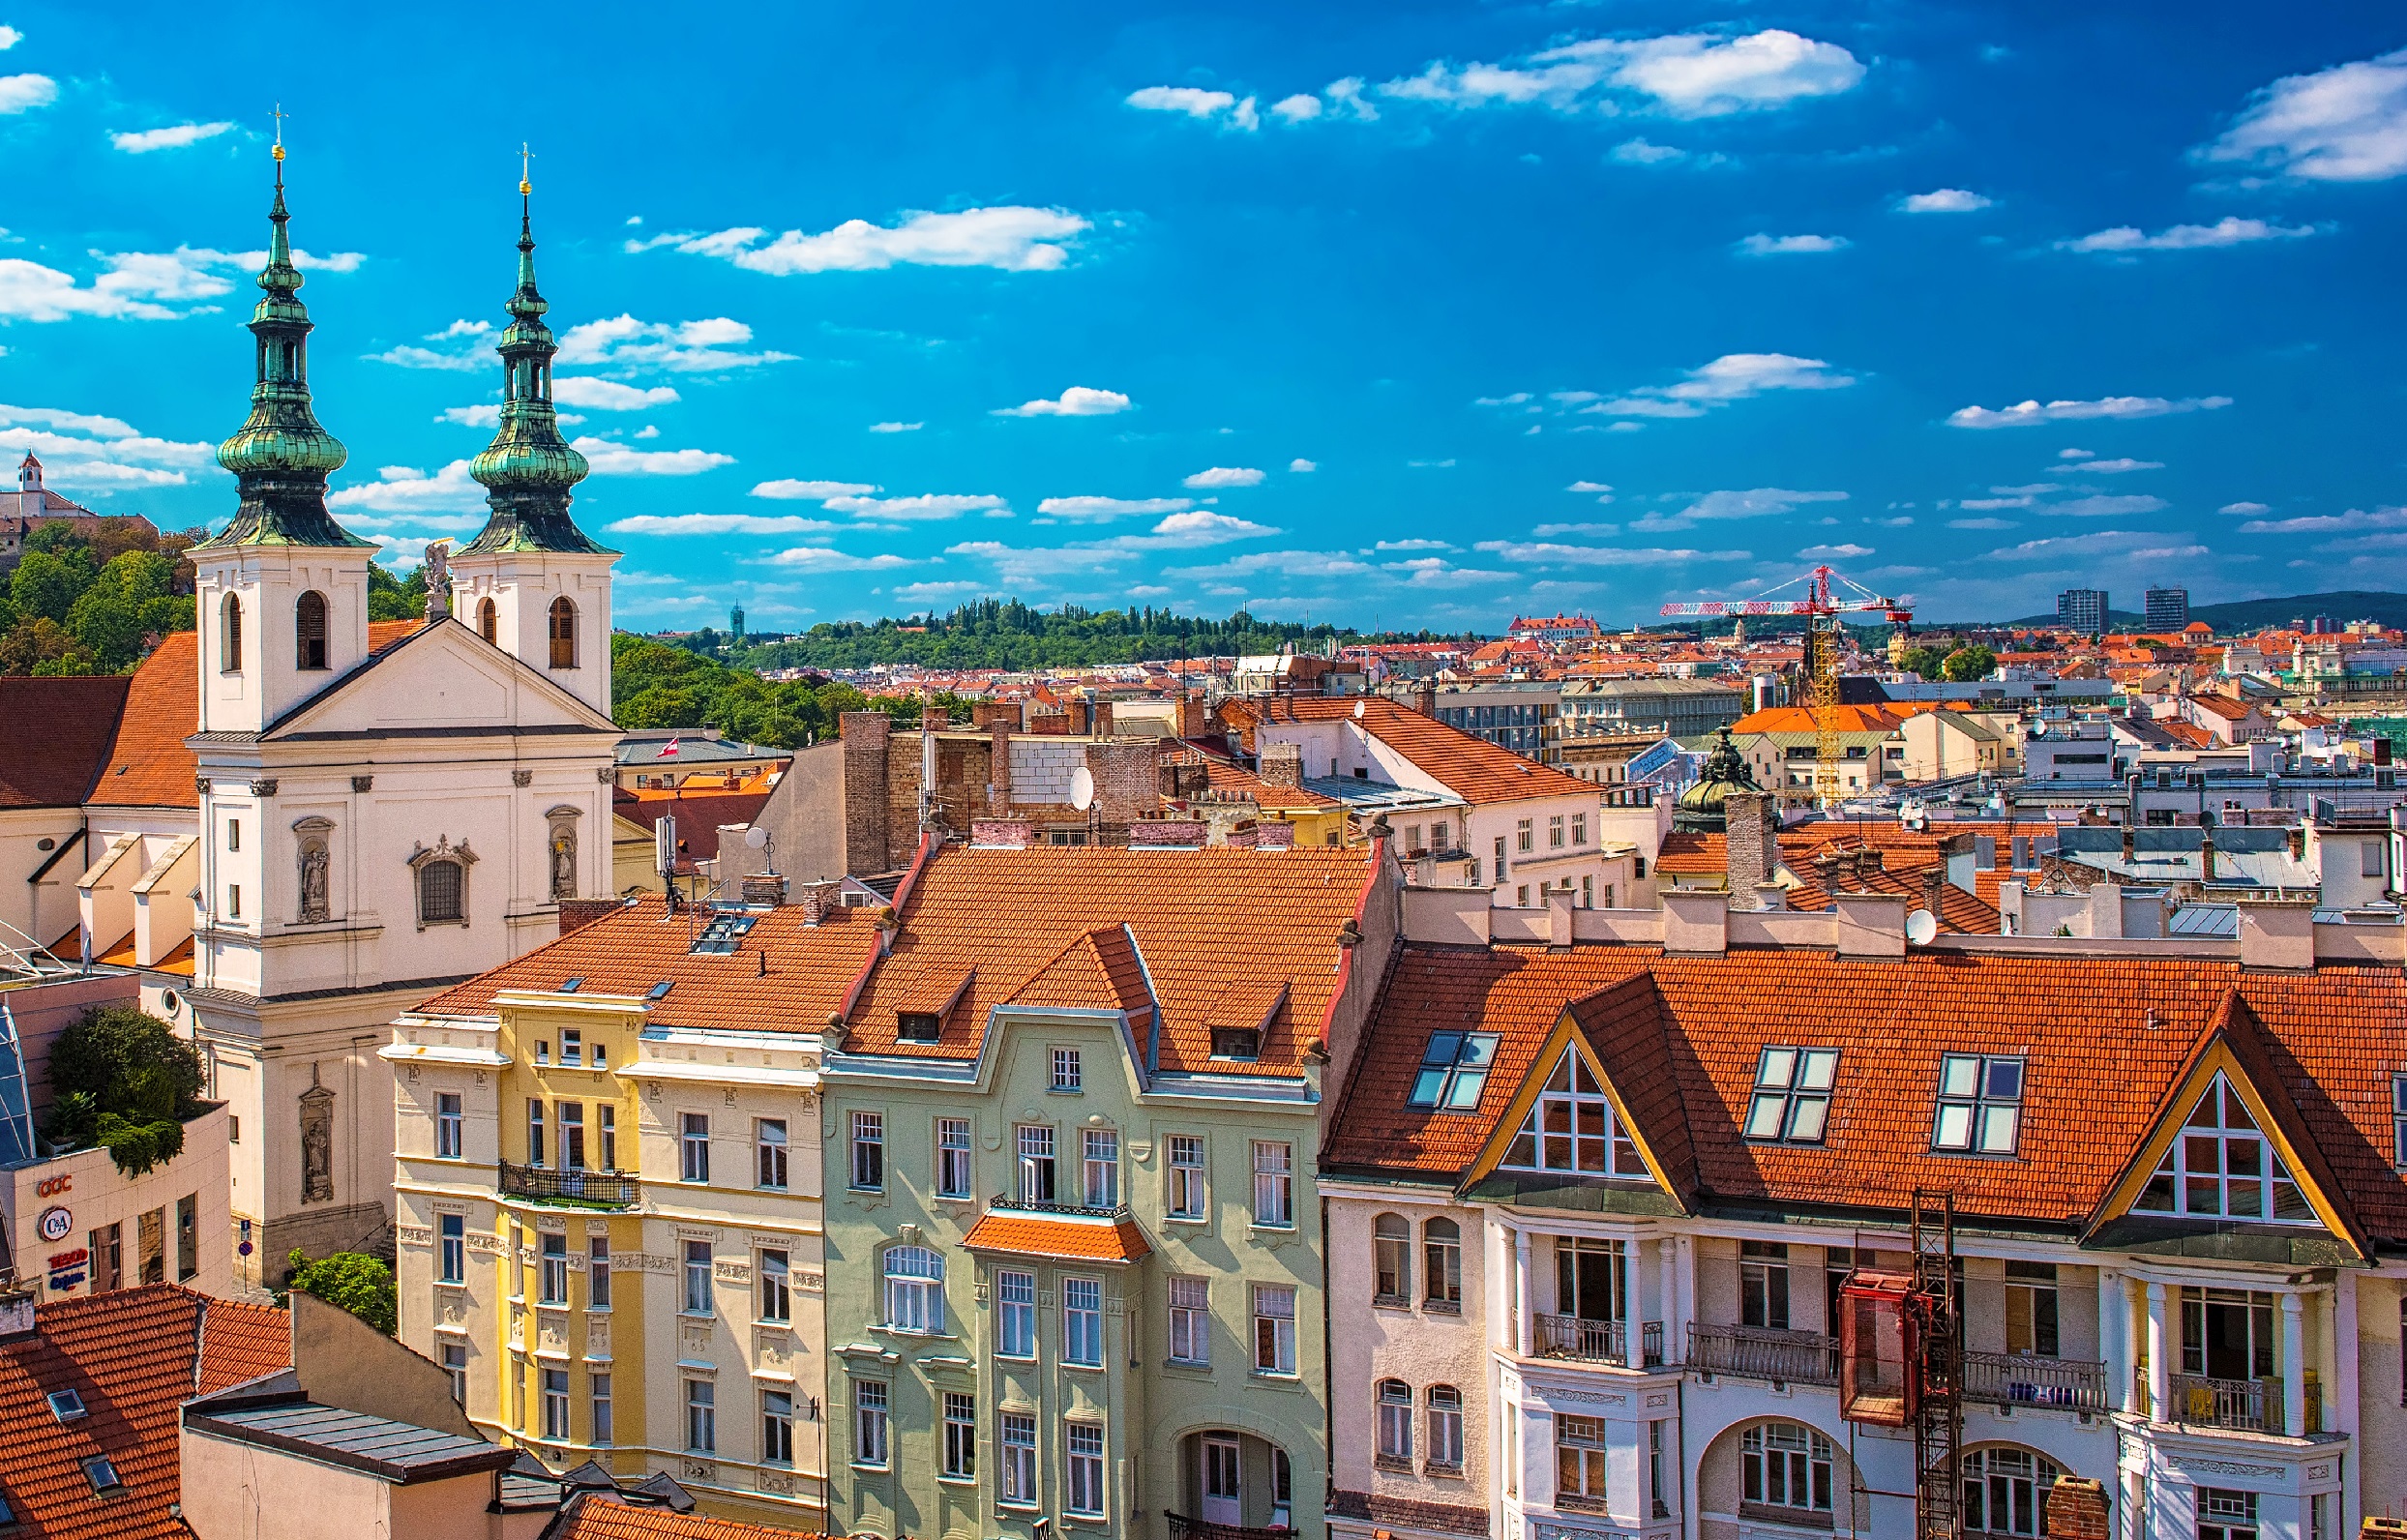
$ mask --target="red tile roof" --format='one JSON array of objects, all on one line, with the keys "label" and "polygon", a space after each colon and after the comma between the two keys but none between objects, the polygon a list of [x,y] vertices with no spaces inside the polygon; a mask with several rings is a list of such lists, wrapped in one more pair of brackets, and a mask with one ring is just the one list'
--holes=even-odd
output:
[{"label": "red tile roof", "polygon": [[672,982],[669,994],[650,1004],[649,1021],[660,1025],[719,1029],[815,1032],[823,1029],[875,948],[876,932],[867,909],[831,908],[817,927],[807,926],[798,905],[764,911],[732,954],[693,954],[689,948],[700,917],[691,909],[670,916],[661,896],[649,895],[482,976],[437,994],[417,1007],[422,1014],[472,1018],[492,1016],[494,995],[505,990],[553,992],[569,977],[583,978],[582,993],[643,996],[660,982]]},{"label": "red tile roof", "polygon": [[821,1540],[817,1532],[778,1528],[693,1513],[680,1514],[662,1507],[639,1506],[616,1499],[610,1493],[592,1492],[571,1498],[571,1507],[545,1532],[546,1540],[797,1540],[797,1535]]},{"label": "red tile roof", "polygon": [[676,829],[680,852],[694,862],[714,859],[719,853],[722,826],[749,826],[768,799],[771,788],[762,785],[751,790],[728,790],[721,787],[620,792],[614,796],[614,811],[648,831],[661,816],[671,817]]},{"label": "red tile roof", "polygon": [[102,773],[133,680],[128,675],[53,678],[0,678],[0,721],[39,727],[13,733],[6,755],[0,755],[0,808],[79,807]]},{"label": "red tile roof", "polygon": [[[2327,965],[2305,975],[2254,972],[2214,961],[1916,952],[1902,962],[1858,962],[1812,952],[1751,949],[1715,957],[1666,957],[1653,947],[1584,944],[1568,951],[1408,947],[1398,960],[1342,1104],[1323,1168],[1457,1176],[1478,1150],[1560,1015],[1575,1002],[1611,1019],[1590,1041],[1660,1160],[1686,1163],[1674,1180],[1723,1202],[1903,1207],[1916,1186],[1950,1188],[1966,1213],[2077,1225],[2097,1209],[2207,1034],[2237,1020],[2254,1035],[2250,1060],[2275,1079],[2354,1214],[2379,1238],[2407,1241],[2407,1182],[2392,1166],[2391,1086],[2398,1021],[2407,1020],[2407,979],[2395,968]],[[2023,1054],[2029,1063],[2019,1154],[2009,1161],[1943,1156],[1929,1150],[1940,1054],[1960,1051]],[[1828,1139],[1818,1147],[1749,1143],[1738,1138],[1759,1051],[1768,1045],[1841,1049]],[[1431,1031],[1475,1027],[1502,1038],[1477,1114],[1412,1110],[1404,1102]]]},{"label": "red tile roof", "polygon": [[[1159,1071],[1294,1075],[1303,1046],[1320,1035],[1339,977],[1340,933],[1375,874],[1371,848],[1144,850],[1095,846],[1007,849],[946,846],[928,856],[902,895],[902,927],[849,1014],[848,1051],[941,1058],[968,1058],[979,1052],[991,1009],[1017,1000],[1047,974],[1039,994],[1048,1002],[1111,1007],[1131,997],[1142,979],[1107,939],[1087,961],[1064,962],[1065,954],[1126,924],[1161,1009],[1158,1041],[1149,1047]],[[1241,1024],[1265,1026],[1258,1061],[1211,1059],[1210,1028],[1221,1002],[1233,988],[1244,992],[1257,1013]],[[932,1044],[897,1041],[897,1014],[951,992],[966,974],[973,975]],[[1060,993],[1072,978],[1074,962],[1085,992],[1073,1001]]]},{"label": "red tile roof", "polygon": [[1223,713],[1245,713],[1253,723],[1349,721],[1394,751],[1451,792],[1474,804],[1573,795],[1595,797],[1595,785],[1549,766],[1544,766],[1383,697],[1280,696],[1262,699],[1240,698],[1224,703]]},{"label": "red tile roof", "polygon": [[961,1244],[966,1249],[1078,1262],[1128,1263],[1144,1259],[1152,1250],[1133,1220],[1109,1221],[1098,1217],[1034,1214],[998,1210],[988,1212],[975,1223]]},{"label": "red tile roof", "polygon": [[[58,1540],[189,1540],[190,1530],[167,1510],[181,1499],[178,1406],[188,1399],[284,1368],[290,1360],[289,1320],[282,1311],[210,1298],[174,1286],[155,1285],[43,1305],[37,1312],[38,1336],[0,1346],[0,1485],[25,1532]],[[103,1454],[114,1465],[123,1488],[107,1497],[96,1495],[79,1463]],[[47,1393],[76,1390],[89,1414],[62,1425],[46,1404]]]}]

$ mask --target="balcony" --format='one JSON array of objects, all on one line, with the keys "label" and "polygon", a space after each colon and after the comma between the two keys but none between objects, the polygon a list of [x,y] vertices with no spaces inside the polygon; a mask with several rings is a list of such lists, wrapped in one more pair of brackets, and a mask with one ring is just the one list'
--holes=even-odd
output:
[{"label": "balcony", "polygon": [[1816,1333],[1692,1322],[1687,1366],[1694,1370],[1795,1383],[1834,1386],[1839,1382],[1839,1350],[1837,1339]]},{"label": "balcony", "polygon": [[[2309,1372],[2303,1386],[2303,1426],[2297,1430],[2285,1430],[2283,1380],[2276,1377],[2238,1379],[2178,1374],[2169,1376],[2169,1405],[2162,1420],[2189,1427],[2204,1427],[2279,1436],[2307,1436],[2324,1431],[2319,1377]],[[2148,1400],[2144,1370],[2135,1386],[2135,1405],[2145,1409]]]},{"label": "balcony", "polygon": [[1093,1217],[1118,1221],[1131,1219],[1133,1211],[1126,1205],[1090,1205],[1074,1202],[1025,1199],[998,1193],[990,1199],[990,1209],[1018,1212]]},{"label": "balcony", "polygon": [[2094,1413],[2107,1411],[2105,1365],[2098,1362],[2012,1354],[1968,1351],[1963,1358],[1963,1390],[1967,1400],[2010,1407],[2036,1407]]},{"label": "balcony", "polygon": [[1640,1335],[1643,1363],[1628,1362],[1625,1322],[1542,1314],[1532,1316],[1532,1346],[1535,1356],[1580,1362],[1622,1365],[1633,1368],[1660,1366],[1664,1362],[1663,1322],[1644,1321]]},{"label": "balcony", "polygon": [[639,1179],[631,1175],[577,1170],[562,1170],[499,1163],[499,1187],[505,1196],[604,1208],[632,1208],[639,1202]]},{"label": "balcony", "polygon": [[1287,1526],[1252,1527],[1209,1523],[1172,1512],[1166,1512],[1170,1540],[1293,1540],[1295,1531]]}]

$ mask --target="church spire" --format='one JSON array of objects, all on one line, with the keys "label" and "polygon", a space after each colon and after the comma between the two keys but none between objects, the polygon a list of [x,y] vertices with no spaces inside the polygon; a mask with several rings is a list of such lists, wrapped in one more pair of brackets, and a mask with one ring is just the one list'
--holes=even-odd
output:
[{"label": "church spire", "polygon": [[280,109],[275,158],[276,177],[267,262],[256,279],[263,294],[248,326],[256,339],[254,386],[248,420],[218,451],[219,463],[238,477],[241,503],[230,526],[193,548],[267,544],[323,548],[366,548],[374,544],[347,533],[334,519],[325,507],[326,479],[346,462],[347,451],[314,418],[307,376],[307,339],[313,326],[297,292],[305,280],[292,262],[283,182]]},{"label": "church spire", "polygon": [[470,475],[487,489],[491,514],[485,528],[458,553],[462,557],[518,550],[613,555],[579,529],[570,514],[571,489],[589,473],[588,460],[561,437],[551,395],[555,341],[544,318],[549,307],[536,286],[531,227],[531,181],[525,163],[532,157],[522,148],[521,221],[517,286],[506,307],[513,319],[496,347],[505,365],[505,397],[494,440],[471,461]]}]

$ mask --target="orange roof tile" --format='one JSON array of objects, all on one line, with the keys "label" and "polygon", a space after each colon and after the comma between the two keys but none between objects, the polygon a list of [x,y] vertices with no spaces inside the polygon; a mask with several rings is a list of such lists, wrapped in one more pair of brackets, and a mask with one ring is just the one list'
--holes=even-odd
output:
[{"label": "orange roof tile", "polygon": [[681,1514],[663,1507],[635,1505],[608,1492],[590,1491],[572,1497],[569,1508],[546,1530],[547,1540],[822,1540],[817,1532],[771,1527],[697,1513]]},{"label": "orange roof tile", "polygon": [[1152,1250],[1134,1220],[995,1210],[983,1215],[960,1243],[966,1249],[1082,1262],[1129,1263],[1148,1256]]},{"label": "orange roof tile", "polygon": [[76,807],[107,766],[106,756],[132,684],[128,675],[102,675],[54,678],[0,678],[0,721],[41,725],[41,731],[13,734],[8,753],[0,757],[0,808]]},{"label": "orange roof tile", "polygon": [[[284,1368],[290,1361],[288,1318],[282,1311],[203,1296],[176,1286],[154,1285],[42,1305],[37,1312],[38,1335],[0,1347],[0,1485],[25,1532],[60,1540],[187,1540],[191,1531],[168,1511],[180,1498],[179,1405],[187,1399]],[[110,1459],[124,1489],[105,1497],[96,1495],[79,1463],[98,1454]],[[91,1414],[62,1425],[45,1403],[48,1392],[75,1389]]]},{"label": "orange roof tile", "polygon": [[1570,795],[1596,796],[1596,786],[1552,767],[1541,765],[1383,697],[1280,696],[1267,699],[1237,699],[1226,703],[1223,710],[1243,710],[1256,721],[1350,721],[1402,755],[1448,790],[1473,804]]}]

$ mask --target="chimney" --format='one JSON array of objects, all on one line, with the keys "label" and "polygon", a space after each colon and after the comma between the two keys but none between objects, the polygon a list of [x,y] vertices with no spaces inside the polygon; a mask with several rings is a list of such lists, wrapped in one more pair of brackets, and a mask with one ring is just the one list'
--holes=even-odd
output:
[{"label": "chimney", "polygon": [[920,731],[927,733],[940,732],[947,729],[950,725],[949,714],[945,708],[935,706],[923,706],[920,715]]},{"label": "chimney", "polygon": [[1295,830],[1293,824],[1274,820],[1266,822],[1258,821],[1255,830],[1255,848],[1266,850],[1281,850],[1293,848]]},{"label": "chimney", "polygon": [[612,899],[565,899],[556,902],[557,935],[566,936],[593,923],[620,906],[620,901]]},{"label": "chimney", "polygon": [[2096,1479],[2063,1476],[2053,1485],[2045,1503],[2046,1528],[2056,1540],[2108,1540],[2110,1533],[2110,1507],[2103,1483]]},{"label": "chimney", "polygon": [[1110,700],[1098,700],[1093,704],[1091,731],[1098,736],[1110,736],[1114,730],[1114,707]]},{"label": "chimney", "polygon": [[794,906],[800,910],[803,924],[810,927],[817,927],[829,910],[837,906],[839,900],[839,883],[821,881],[804,884],[793,893]]},{"label": "chimney", "polygon": [[988,729],[999,726],[1014,729],[1019,728],[1022,723],[1021,703],[1014,701],[990,701],[978,702],[972,709],[972,724],[980,729]]},{"label": "chimney", "polygon": [[745,874],[741,880],[741,895],[743,903],[748,906],[780,906],[786,902],[787,878],[776,874]]},{"label": "chimney", "polygon": [[2307,971],[2315,966],[2313,925],[2315,899],[2251,898],[2244,896],[2238,903],[2240,962],[2244,968]]},{"label": "chimney", "polygon": [[879,710],[843,712],[839,718],[843,778],[843,834],[847,874],[863,874],[889,870],[888,844],[888,749],[892,719]]},{"label": "chimney", "polygon": [[1428,676],[1416,681],[1413,692],[1413,709],[1420,714],[1435,720],[1437,694],[1437,683],[1434,676]]},{"label": "chimney", "polygon": [[1934,865],[1922,874],[1922,907],[1927,910],[1936,918],[1941,913],[1943,893],[1946,883],[1946,870],[1944,865]]},{"label": "chimney", "polygon": [[[2123,861],[2127,864],[2132,863],[2135,858],[2135,844],[2133,827],[2126,821],[2122,829],[2122,838],[2121,848]],[[2128,811],[2135,813],[2139,810],[2135,808]]]},{"label": "chimney", "polygon": [[31,1289],[9,1288],[0,1292],[0,1345],[15,1342],[37,1334],[36,1293]]},{"label": "chimney", "polygon": [[1258,775],[1264,785],[1289,788],[1299,788],[1302,778],[1300,745],[1290,743],[1270,743],[1263,746],[1259,758]]},{"label": "chimney", "polygon": [[1907,952],[1904,925],[1907,902],[1904,895],[1878,893],[1832,894],[1832,904],[1837,916],[1837,954],[1842,958],[1902,960]]},{"label": "chimney", "polygon": [[999,816],[1007,814],[1012,802],[1012,775],[1010,747],[1011,727],[1005,721],[998,718],[989,718],[989,813]]},{"label": "chimney", "polygon": [[1786,911],[1787,906],[1787,889],[1776,881],[1767,880],[1756,884],[1754,890],[1757,909],[1767,912]]},{"label": "chimney", "polygon": [[2203,825],[2201,831],[2201,882],[2210,885],[2215,881],[2215,850],[2212,825]]},{"label": "chimney", "polygon": [[1074,697],[1067,704],[1069,719],[1069,733],[1074,736],[1088,734],[1091,717],[1089,702],[1082,697]]},{"label": "chimney", "polygon": [[1129,825],[1129,843],[1133,846],[1202,848],[1205,844],[1207,827],[1203,821],[1165,818],[1136,820]]},{"label": "chimney", "polygon": [[1208,730],[1208,720],[1201,698],[1194,690],[1182,688],[1177,692],[1178,713],[1178,734],[1183,740],[1201,736]]},{"label": "chimney", "polygon": [[1727,888],[1735,903],[1749,902],[1759,884],[1771,879],[1778,866],[1777,826],[1770,795],[1760,792],[1733,792],[1725,800]]}]

